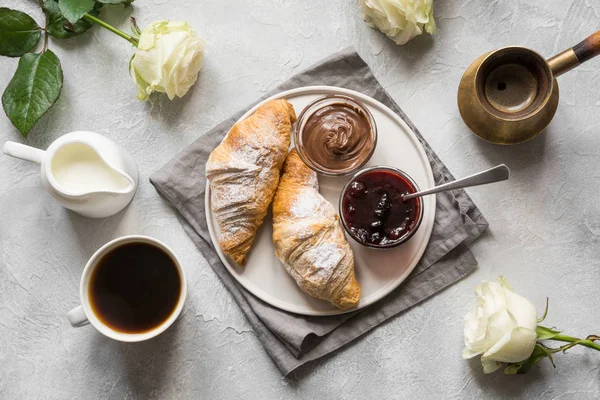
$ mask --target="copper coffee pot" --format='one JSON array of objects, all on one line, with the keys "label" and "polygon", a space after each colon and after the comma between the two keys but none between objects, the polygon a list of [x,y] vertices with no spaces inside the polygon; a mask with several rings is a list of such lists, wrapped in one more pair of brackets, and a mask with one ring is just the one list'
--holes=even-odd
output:
[{"label": "copper coffee pot", "polygon": [[558,84],[555,78],[588,60],[600,54],[600,30],[574,47],[564,51],[547,60],[535,51],[519,46],[509,46],[482,55],[469,66],[461,80],[458,92],[458,104],[461,115],[465,123],[476,135],[490,142],[498,144],[517,144],[531,139],[543,131],[552,119],[557,109],[559,98]]}]

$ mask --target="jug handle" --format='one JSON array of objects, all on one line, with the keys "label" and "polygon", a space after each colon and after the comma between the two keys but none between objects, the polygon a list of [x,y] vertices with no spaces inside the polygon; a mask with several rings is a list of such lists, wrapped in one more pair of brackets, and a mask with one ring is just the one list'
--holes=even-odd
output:
[{"label": "jug handle", "polygon": [[600,54],[600,30],[587,38],[575,46],[560,53],[551,58],[547,61],[553,73],[554,77],[561,75],[568,71],[593,58]]},{"label": "jug handle", "polygon": [[3,150],[4,154],[17,158],[41,164],[45,156],[45,151],[18,143],[9,141],[4,144]]}]

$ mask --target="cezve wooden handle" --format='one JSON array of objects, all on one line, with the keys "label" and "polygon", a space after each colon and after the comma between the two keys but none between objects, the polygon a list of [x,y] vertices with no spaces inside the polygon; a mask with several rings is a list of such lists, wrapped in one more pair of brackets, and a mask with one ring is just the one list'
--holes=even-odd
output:
[{"label": "cezve wooden handle", "polygon": [[590,36],[572,48],[580,63],[582,63],[600,54],[600,30]]},{"label": "cezve wooden handle", "polygon": [[600,55],[600,30],[573,47],[564,51],[549,59],[548,63],[555,77],[560,75],[597,56]]}]

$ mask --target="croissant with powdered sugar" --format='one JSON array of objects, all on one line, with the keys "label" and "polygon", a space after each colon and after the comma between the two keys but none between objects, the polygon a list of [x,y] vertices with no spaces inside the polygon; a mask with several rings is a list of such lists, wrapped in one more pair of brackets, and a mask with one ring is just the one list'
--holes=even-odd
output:
[{"label": "croissant with powdered sugar", "polygon": [[285,100],[279,99],[270,101],[261,106],[248,118],[235,124],[217,148],[210,154],[206,167],[206,176],[210,183],[211,197],[211,206],[221,231],[219,246],[237,265],[244,266],[257,231],[261,225],[275,193],[279,181],[281,168],[289,148],[292,125],[297,119],[292,105]]},{"label": "croissant with powdered sugar", "polygon": [[356,306],[360,297],[360,287],[355,277],[353,253],[346,239],[339,218],[333,206],[320,194],[316,173],[303,163],[296,150],[292,150],[285,161],[279,185],[273,203],[273,238],[277,256],[299,287],[309,295],[329,302],[340,309],[346,309]]}]

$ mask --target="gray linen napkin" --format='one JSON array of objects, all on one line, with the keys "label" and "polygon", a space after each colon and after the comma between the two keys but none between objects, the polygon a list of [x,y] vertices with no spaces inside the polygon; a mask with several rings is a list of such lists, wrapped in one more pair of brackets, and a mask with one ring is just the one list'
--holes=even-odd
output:
[{"label": "gray linen napkin", "polygon": [[[310,317],[284,312],[265,303],[248,292],[230,275],[214,250],[207,227],[205,212],[205,164],[211,151],[217,146],[231,127],[251,106],[249,106],[218,125],[191,144],[149,179],[158,191],[183,216],[182,225],[241,308],[265,349],[285,376],[304,364],[333,352],[392,317],[427,298],[470,273],[478,265],[467,245],[483,233],[488,224],[468,195],[462,190],[438,194],[435,224],[429,244],[417,267],[402,285],[381,301],[357,312],[338,316]],[[414,126],[378,82],[367,65],[353,49],[346,49],[326,59],[290,79],[264,97],[292,88],[314,85],[329,85],[355,90],[377,99],[398,114],[415,133],[425,148],[431,164],[436,183],[452,180],[453,176],[435,154]]]}]

